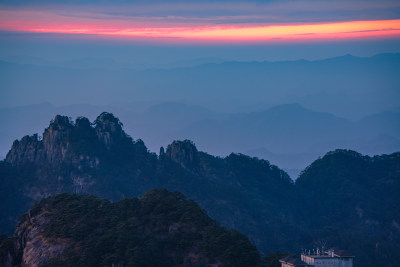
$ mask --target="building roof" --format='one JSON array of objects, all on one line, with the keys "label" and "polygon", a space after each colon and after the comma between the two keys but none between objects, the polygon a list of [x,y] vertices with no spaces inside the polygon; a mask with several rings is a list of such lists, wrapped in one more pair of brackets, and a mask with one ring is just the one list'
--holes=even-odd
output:
[{"label": "building roof", "polygon": [[304,255],[306,257],[317,259],[318,258],[330,258],[330,256],[326,255],[315,255],[301,254]]},{"label": "building roof", "polygon": [[288,256],[279,260],[282,263],[284,263],[292,265],[296,267],[299,266],[299,267],[302,266],[306,266],[306,263],[305,263],[298,259],[291,256]]},{"label": "building roof", "polygon": [[336,249],[335,247],[334,252],[335,256],[340,257],[355,257],[355,256],[348,252],[344,250]]},{"label": "building roof", "polygon": [[333,252],[335,257],[344,258],[354,258],[355,256],[348,252],[347,251],[335,248],[333,248],[326,251],[322,254],[317,255],[315,254],[311,254],[309,255],[304,253],[301,255],[305,255],[303,256],[308,257],[316,259],[327,259],[332,257],[330,253],[331,252]]}]

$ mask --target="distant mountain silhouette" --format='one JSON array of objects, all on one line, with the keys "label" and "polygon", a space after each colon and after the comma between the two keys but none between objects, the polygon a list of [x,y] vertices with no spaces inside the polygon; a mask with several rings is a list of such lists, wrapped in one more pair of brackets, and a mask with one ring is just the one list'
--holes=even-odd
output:
[{"label": "distant mountain silhouette", "polygon": [[384,54],[366,58],[361,58],[348,55],[329,59],[310,61],[305,60],[272,62],[229,62],[204,64],[192,67],[184,67],[168,69],[149,69],[139,71],[127,68],[121,63],[120,67],[107,68],[111,63],[106,59],[82,59],[86,67],[82,68],[82,60],[68,65],[45,66],[41,63],[35,64],[33,59],[27,64],[22,64],[0,61],[0,87],[3,88],[0,106],[13,105],[23,105],[48,101],[60,106],[76,103],[95,103],[99,105],[106,103],[125,103],[138,99],[155,103],[168,101],[190,103],[220,111],[229,110],[238,106],[248,105],[262,101],[270,106],[297,102],[311,109],[328,112],[343,117],[358,119],[372,113],[378,113],[398,106],[400,79],[396,71],[400,66],[400,54]]},{"label": "distant mountain silhouette", "polygon": [[[383,113],[379,115],[367,117],[361,121],[355,122],[334,116],[328,113],[311,111],[297,104],[282,105],[271,108],[266,111],[232,115],[221,119],[210,119],[197,122],[184,129],[175,137],[195,140],[199,147],[212,153],[222,155],[226,154],[232,151],[246,152],[257,151],[253,155],[270,160],[275,163],[280,163],[286,168],[303,168],[308,165],[291,164],[289,159],[283,161],[284,157],[276,157],[277,162],[274,155],[280,155],[288,157],[301,154],[309,158],[315,158],[323,155],[325,151],[332,150],[338,147],[344,147],[361,150],[365,153],[389,153],[400,149],[400,131],[397,126],[400,113]],[[371,145],[371,140],[375,140],[373,148]],[[271,152],[263,154],[262,149]]]},{"label": "distant mountain silhouette", "polygon": [[119,107],[84,105],[76,105],[57,107],[47,103],[22,107],[0,109],[0,121],[7,126],[0,129],[1,139],[0,143],[1,155],[5,156],[13,140],[24,134],[39,133],[57,113],[62,113],[75,118],[82,114],[92,120],[105,108],[109,109],[124,121],[125,129],[128,133],[143,139],[152,151],[158,151],[160,146],[166,146],[171,140],[182,139],[189,139],[194,140],[200,149],[222,157],[228,155],[232,152],[245,153],[266,159],[290,172],[293,179],[297,178],[297,174],[316,158],[323,155],[327,151],[339,148],[350,148],[371,155],[385,153],[390,153],[400,150],[400,113],[394,110],[368,116],[355,122],[323,112],[312,111],[298,104],[285,104],[250,113],[223,113],[197,106],[173,102],[166,102],[151,106],[139,112],[129,106]]}]

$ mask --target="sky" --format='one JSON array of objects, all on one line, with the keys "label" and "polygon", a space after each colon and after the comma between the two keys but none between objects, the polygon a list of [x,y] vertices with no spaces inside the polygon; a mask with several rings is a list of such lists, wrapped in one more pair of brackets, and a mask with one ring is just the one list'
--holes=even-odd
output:
[{"label": "sky", "polygon": [[[400,2],[391,0],[379,1],[339,0],[335,1],[315,0],[247,1],[55,1],[4,1],[0,2],[0,57],[6,58],[24,55],[35,56],[51,60],[62,60],[82,57],[86,55],[108,57],[119,60],[135,60],[139,62],[147,62],[146,67],[167,64],[175,61],[209,57],[217,57],[226,60],[269,60],[318,59],[347,54],[366,56],[388,52],[399,52],[400,28]],[[115,50],[122,50],[122,54]]]},{"label": "sky", "polygon": [[172,2],[142,2],[118,4],[96,4],[92,3],[68,4],[59,1],[57,5],[44,2],[36,5],[29,4],[16,6],[4,4],[0,12],[1,22],[0,29],[4,31],[38,33],[52,33],[86,35],[92,35],[141,41],[169,43],[177,44],[184,43],[227,43],[287,42],[293,40],[326,40],[362,38],[392,38],[398,36],[400,32],[400,21],[398,14],[400,6],[398,1],[383,1],[379,2],[365,1],[277,1],[255,2],[206,2],[202,1]]},{"label": "sky", "polygon": [[[144,70],[152,68],[171,68],[188,67],[209,63],[220,63],[226,61],[255,61],[318,60],[347,55],[369,57],[384,53],[400,53],[400,2],[395,0],[376,1],[372,0],[290,0],[248,1],[232,0],[204,1],[196,0],[184,1],[178,0],[160,1],[156,0],[144,1],[139,0],[125,1],[60,0],[56,1],[0,0],[0,60],[15,63],[78,68],[84,66],[99,68],[126,68],[138,70]],[[6,102],[8,106],[35,103],[28,98],[24,101],[14,102],[12,97],[3,88],[1,105]],[[16,80],[2,86],[8,86],[7,90],[28,90],[15,86]],[[85,88],[85,90],[95,92],[96,88]],[[46,100],[53,103],[52,97]]]}]

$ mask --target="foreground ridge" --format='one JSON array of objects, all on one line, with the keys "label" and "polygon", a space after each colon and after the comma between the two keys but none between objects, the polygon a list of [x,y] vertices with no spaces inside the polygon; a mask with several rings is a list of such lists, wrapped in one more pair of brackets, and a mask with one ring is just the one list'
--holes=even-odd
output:
[{"label": "foreground ridge", "polygon": [[230,231],[220,226],[206,215],[195,202],[187,199],[180,192],[172,192],[162,189],[148,191],[140,199],[134,198],[125,199],[114,203],[88,195],[83,196],[67,194],[60,194],[37,202],[21,219],[15,231],[14,237],[4,241],[9,244],[8,248],[0,247],[0,263],[7,266],[143,266],[260,266],[258,251],[245,236],[236,231]]}]

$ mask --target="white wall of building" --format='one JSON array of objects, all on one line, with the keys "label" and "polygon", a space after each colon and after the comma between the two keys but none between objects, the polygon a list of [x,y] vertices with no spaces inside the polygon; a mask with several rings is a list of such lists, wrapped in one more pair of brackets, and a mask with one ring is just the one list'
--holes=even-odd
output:
[{"label": "white wall of building", "polygon": [[311,255],[306,255],[302,254],[301,256],[301,260],[309,265],[317,267],[353,267],[353,259],[351,258],[345,258],[321,256],[322,257]]}]

